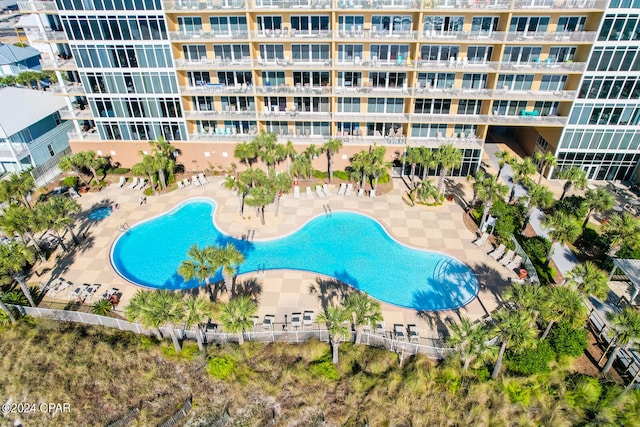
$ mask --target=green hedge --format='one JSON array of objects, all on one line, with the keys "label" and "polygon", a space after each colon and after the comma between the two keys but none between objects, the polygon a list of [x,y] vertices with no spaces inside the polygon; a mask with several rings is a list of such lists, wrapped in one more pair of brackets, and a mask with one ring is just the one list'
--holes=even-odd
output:
[{"label": "green hedge", "polygon": [[578,357],[582,355],[586,349],[588,344],[588,335],[587,331],[584,327],[576,328],[567,323],[559,323],[550,331],[549,340],[553,348],[558,355],[565,355],[574,357]]},{"label": "green hedge", "polygon": [[549,371],[549,363],[554,360],[556,355],[555,352],[548,341],[544,340],[537,343],[535,347],[515,352],[510,351],[507,353],[508,369],[513,372],[524,375],[531,375]]},{"label": "green hedge", "polygon": [[118,168],[111,168],[107,170],[107,174],[111,174],[120,175],[130,172],[130,169],[126,168],[116,167]]},{"label": "green hedge", "polygon": [[77,188],[79,182],[79,178],[76,176],[66,176],[61,182],[62,185],[68,187]]},{"label": "green hedge", "polygon": [[542,286],[553,282],[553,278],[555,275],[555,270],[546,264],[546,256],[548,253],[552,243],[547,239],[541,236],[525,237],[519,234],[517,238],[522,248],[529,257],[535,268]]}]

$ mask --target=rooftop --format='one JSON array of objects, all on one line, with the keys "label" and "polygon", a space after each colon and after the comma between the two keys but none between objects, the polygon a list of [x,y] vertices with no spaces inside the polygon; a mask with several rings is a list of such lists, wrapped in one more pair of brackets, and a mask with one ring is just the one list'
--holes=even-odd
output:
[{"label": "rooftop", "polygon": [[55,96],[51,93],[43,91],[12,87],[0,88],[0,138],[6,138],[28,127],[34,123],[48,116],[66,106],[66,102],[64,98]]},{"label": "rooftop", "polygon": [[36,57],[40,56],[40,51],[32,47],[20,47],[9,44],[0,44],[0,65],[7,65],[22,61],[29,58]]}]

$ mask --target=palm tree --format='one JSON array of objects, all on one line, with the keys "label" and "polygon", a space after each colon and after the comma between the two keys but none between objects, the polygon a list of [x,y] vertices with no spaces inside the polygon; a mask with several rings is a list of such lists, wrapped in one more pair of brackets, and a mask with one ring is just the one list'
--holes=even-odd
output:
[{"label": "palm tree", "polygon": [[351,162],[352,178],[361,180],[359,189],[365,189],[366,180],[368,175],[368,167],[370,163],[369,157],[369,153],[365,151],[360,151],[351,158]]},{"label": "palm tree", "polygon": [[239,201],[239,213],[242,217],[244,208],[244,201],[247,191],[248,186],[238,177],[231,176],[227,176],[223,184],[225,188],[237,194]]},{"label": "palm tree", "polygon": [[411,185],[414,190],[416,188],[415,181],[415,172],[416,166],[421,160],[422,156],[421,151],[419,147],[406,147],[405,161],[410,164],[411,168],[411,173],[410,171],[411,179]]},{"label": "palm tree", "polygon": [[523,186],[527,187],[531,186],[532,182],[530,176],[534,174],[537,170],[535,165],[530,157],[526,157],[521,163],[516,160],[512,160],[510,164],[513,170],[512,183],[511,193],[509,199],[509,203],[513,202],[515,196],[516,186],[521,183]]},{"label": "palm tree", "polygon": [[190,259],[181,262],[177,271],[179,275],[183,277],[185,281],[196,279],[200,283],[204,282],[208,288],[210,285],[210,277],[214,275],[218,267],[215,263],[215,256],[214,258],[215,248],[212,246],[207,246],[201,249],[200,249],[196,243],[189,248],[187,255]]},{"label": "palm tree", "polygon": [[614,256],[623,246],[627,246],[631,249],[634,250],[640,247],[640,220],[626,212],[621,215],[613,215],[608,223],[602,229],[603,233],[611,248],[609,254],[610,256]]},{"label": "palm tree", "polygon": [[284,146],[283,155],[287,162],[287,171],[291,176],[291,164],[292,160],[296,158],[297,153],[295,149],[292,141],[288,140],[286,144]]},{"label": "palm tree", "polygon": [[104,316],[109,316],[109,315],[113,309],[113,305],[112,302],[105,298],[102,298],[94,303],[92,306],[91,311],[94,314]]},{"label": "palm tree", "polygon": [[35,189],[35,182],[31,173],[27,171],[24,171],[19,174],[15,173],[11,174],[8,180],[2,182],[7,183],[13,197],[23,199],[21,200],[25,205],[26,207],[31,208],[29,201],[27,196],[31,194]]},{"label": "palm tree", "polygon": [[574,242],[580,234],[581,228],[572,217],[561,211],[556,211],[553,215],[545,217],[542,222],[543,226],[550,228],[549,237],[552,243],[548,253],[546,262],[548,264],[553,253],[553,244],[556,243],[565,244]]},{"label": "palm tree", "polygon": [[153,188],[155,194],[157,195],[157,191],[155,181],[155,175],[157,171],[158,167],[155,157],[149,154],[144,155],[141,151],[139,154],[143,155],[142,161],[134,164],[131,168],[131,172],[135,175],[146,175],[148,176],[151,188]]},{"label": "palm tree", "polygon": [[576,290],[586,297],[593,296],[601,300],[605,300],[609,290],[608,283],[608,277],[606,273],[600,269],[591,261],[586,261],[574,267],[567,275],[567,285]]},{"label": "palm tree", "polygon": [[587,318],[587,311],[582,298],[580,294],[571,288],[562,286],[560,287],[544,287],[543,295],[540,302],[541,309],[540,316],[547,324],[545,329],[540,339],[543,340],[547,337],[553,325],[557,322],[562,321],[570,324],[575,327],[583,326]]},{"label": "palm tree", "polygon": [[200,351],[204,353],[204,346],[202,333],[200,325],[211,316],[211,304],[205,299],[193,296],[187,296],[184,301],[184,319],[185,327],[188,328],[195,325],[196,340]]},{"label": "palm tree", "polygon": [[579,189],[585,189],[588,183],[586,176],[586,172],[578,167],[573,167],[571,168],[562,170],[558,174],[558,178],[566,180],[560,200],[564,199],[565,196],[572,186]]},{"label": "palm tree", "polygon": [[419,162],[422,166],[423,170],[422,171],[421,181],[425,182],[427,173],[429,169],[437,167],[438,163],[435,151],[430,148],[426,147],[419,147],[420,158],[420,162]]},{"label": "palm tree", "polygon": [[534,160],[540,163],[540,175],[538,181],[538,185],[540,185],[545,172],[548,167],[552,168],[557,166],[557,159],[552,152],[548,151],[543,154],[537,150],[534,154]]},{"label": "palm tree", "polygon": [[100,181],[97,174],[97,170],[103,168],[108,164],[108,160],[104,157],[97,156],[95,152],[91,150],[88,151],[78,152],[64,157],[60,159],[59,164],[60,169],[65,172],[72,170],[80,174],[84,170],[89,170],[91,174],[87,176],[93,177],[96,183]]},{"label": "palm tree", "polygon": [[369,298],[367,294],[362,292],[353,292],[348,295],[344,304],[346,309],[351,313],[353,322],[356,327],[356,335],[355,344],[361,344],[361,336],[364,326],[368,325],[373,327],[377,322],[382,320],[382,316],[381,312],[380,303]]},{"label": "palm tree", "polygon": [[459,167],[462,165],[463,158],[463,154],[461,150],[453,147],[451,144],[445,144],[439,148],[435,155],[437,162],[440,167],[440,171],[438,183],[438,188],[439,194],[443,194],[445,177],[451,169]]},{"label": "palm tree", "polygon": [[275,216],[277,217],[279,212],[280,200],[283,193],[287,193],[290,189],[292,185],[292,179],[288,173],[277,173],[271,180],[270,184],[275,192]]},{"label": "palm tree", "polygon": [[[131,321],[139,320],[140,321],[147,316],[147,313],[151,304],[151,300],[153,292],[144,290],[137,290],[127,306],[125,307],[124,312],[125,318]],[[151,327],[158,340],[162,340],[162,336],[158,328],[159,327],[144,326],[147,327]]]},{"label": "palm tree", "polygon": [[26,266],[33,264],[35,260],[35,255],[32,249],[28,247],[23,243],[11,241],[7,243],[0,245],[0,275],[15,278],[19,284],[22,291],[32,307],[37,307],[28,288],[25,278],[22,274]]},{"label": "palm tree", "polygon": [[548,208],[552,206],[554,202],[554,196],[553,192],[543,185],[531,183],[527,196],[527,217],[524,226],[525,228],[530,221],[534,208]]},{"label": "palm tree", "polygon": [[167,189],[165,172],[168,172],[171,177],[175,169],[176,162],[175,159],[175,153],[179,152],[173,145],[162,136],[159,136],[157,141],[149,141],[149,143],[153,149],[154,163],[157,169],[158,176],[163,190]]},{"label": "palm tree", "polygon": [[285,155],[283,146],[279,145],[277,142],[277,138],[276,134],[263,131],[254,139],[254,144],[258,147],[257,154],[260,159],[264,162],[265,166],[266,176],[269,177],[271,168],[275,167],[276,164],[284,159]]},{"label": "palm tree", "polygon": [[593,213],[596,212],[601,214],[611,209],[614,205],[615,201],[615,197],[608,191],[604,188],[600,187],[596,190],[588,189],[585,194],[584,206],[588,208],[588,212],[581,228],[586,229],[588,223]]},{"label": "palm tree", "polygon": [[540,312],[541,305],[543,298],[543,288],[538,286],[534,286],[517,283],[515,283],[506,289],[503,295],[503,299],[515,303],[521,311],[525,313],[535,322]]},{"label": "palm tree", "polygon": [[489,348],[487,345],[490,330],[485,324],[481,323],[474,324],[467,318],[462,318],[460,323],[451,322],[450,326],[452,333],[448,338],[447,343],[452,346],[458,351],[463,362],[463,370],[466,371],[474,360],[481,358],[488,352]]},{"label": "palm tree", "polygon": [[339,356],[338,349],[340,342],[346,340],[349,336],[349,329],[347,325],[351,314],[348,309],[339,306],[333,305],[328,306],[325,312],[321,313],[318,317],[318,322],[326,325],[328,333],[329,334],[333,353],[332,362],[337,365]]},{"label": "palm tree", "polygon": [[79,244],[79,241],[73,229],[76,220],[70,215],[77,214],[81,209],[80,204],[74,199],[67,197],[59,197],[53,199],[51,202],[54,208],[59,214],[61,218],[60,222],[70,234],[75,245]]},{"label": "palm tree", "polygon": [[7,316],[10,319],[11,323],[15,323],[17,320],[14,314],[4,302],[0,299],[0,310],[4,312]]},{"label": "palm tree", "polygon": [[70,154],[60,158],[58,165],[62,172],[67,172],[72,171],[82,180],[83,186],[87,182],[81,177],[84,175],[83,170],[83,166],[79,163],[79,159],[74,154]]},{"label": "palm tree", "polygon": [[42,229],[51,230],[55,233],[62,248],[66,252],[68,249],[60,232],[60,231],[65,229],[65,226],[68,220],[74,221],[70,218],[68,218],[61,216],[65,213],[58,211],[51,201],[50,202],[37,204],[34,212],[36,220]]},{"label": "palm tree", "polygon": [[492,373],[491,378],[495,379],[499,374],[504,354],[507,348],[521,349],[530,345],[534,342],[535,330],[531,324],[531,319],[527,312],[518,310],[514,311],[508,310],[500,310],[494,315],[495,324],[494,331],[497,335],[498,339],[501,343],[501,347]]},{"label": "palm tree", "polygon": [[498,160],[499,168],[497,176],[497,178],[499,178],[503,169],[505,165],[511,163],[512,158],[511,157],[511,153],[508,151],[504,150],[496,153],[496,157],[500,160]]},{"label": "palm tree", "polygon": [[478,190],[483,184],[484,179],[487,175],[481,170],[478,170],[475,175],[468,175],[467,178],[468,181],[473,181],[472,187],[473,193],[473,197],[469,205],[470,207],[474,207],[477,201],[477,196]]},{"label": "palm tree", "polygon": [[322,151],[326,152],[327,159],[329,179],[330,183],[332,181],[333,173],[333,162],[334,164],[333,156],[338,153],[343,146],[342,140],[333,138],[330,138],[322,147]]},{"label": "palm tree", "polygon": [[438,202],[438,197],[439,193],[437,187],[429,181],[423,181],[416,186],[413,191],[417,200],[421,201],[426,202],[430,199],[432,199]]},{"label": "palm tree", "polygon": [[244,339],[243,332],[253,326],[253,322],[251,318],[257,311],[257,304],[248,296],[239,296],[232,299],[228,302],[219,304],[215,310],[215,316],[221,324],[224,329],[232,333],[237,333],[239,345],[244,345]]},{"label": "palm tree", "polygon": [[21,205],[12,205],[7,206],[4,210],[4,214],[0,218],[0,228],[6,235],[10,236],[19,235],[24,243],[28,241],[32,242],[42,261],[46,261],[44,253],[35,238],[34,233],[41,230],[41,224],[36,216],[35,212]]},{"label": "palm tree", "polygon": [[614,339],[615,341],[614,348],[608,358],[607,362],[601,371],[603,375],[608,373],[618,355],[621,348],[628,349],[636,340],[640,338],[640,312],[631,307],[626,307],[621,312],[613,313],[611,311],[608,315],[611,325],[616,334]]},{"label": "palm tree", "polygon": [[481,182],[478,182],[479,185],[476,189],[477,199],[484,202],[484,207],[480,227],[483,230],[487,218],[495,200],[503,199],[509,190],[507,186],[499,182],[497,178],[491,175],[487,175]]},{"label": "palm tree", "polygon": [[310,179],[311,175],[313,171],[311,158],[310,158],[303,153],[294,157],[291,167],[291,172],[294,176],[298,177],[302,177]]},{"label": "palm tree", "polygon": [[390,165],[388,162],[385,162],[384,157],[387,149],[383,146],[375,147],[370,151],[369,156],[370,162],[369,169],[369,173],[373,176],[374,180],[372,189],[375,192],[377,188],[379,177],[387,170]]},{"label": "palm tree", "polygon": [[248,187],[253,188],[258,186],[266,182],[268,177],[262,170],[249,167],[244,171],[240,173],[238,177],[239,181],[247,185]]},{"label": "palm tree", "polygon": [[232,243],[228,243],[224,248],[215,248],[213,256],[215,269],[221,268],[225,286],[227,291],[231,292],[233,284],[233,281],[240,265],[244,262],[244,256]]},{"label": "palm tree", "polygon": [[235,146],[234,153],[234,157],[238,158],[243,163],[249,168],[251,164],[257,155],[257,145],[253,142],[243,142]]},{"label": "palm tree", "polygon": [[245,202],[248,206],[256,207],[257,214],[259,217],[262,225],[265,225],[265,219],[264,214],[266,205],[273,203],[275,198],[275,195],[272,189],[268,185],[264,185],[258,187],[250,188],[246,197]]}]

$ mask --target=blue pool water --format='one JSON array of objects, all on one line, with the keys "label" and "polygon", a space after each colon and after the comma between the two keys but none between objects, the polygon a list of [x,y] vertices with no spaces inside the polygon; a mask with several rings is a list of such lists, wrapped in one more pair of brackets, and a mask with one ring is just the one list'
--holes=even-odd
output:
[{"label": "blue pool water", "polygon": [[[477,280],[471,269],[461,262],[443,254],[413,249],[398,243],[387,234],[378,222],[359,214],[336,211],[331,217],[316,217],[294,233],[278,239],[250,242],[233,238],[222,233],[214,226],[212,219],[216,205],[213,201],[200,199],[182,204],[166,214],[132,227],[118,238],[112,249],[112,264],[125,279],[146,287],[168,289],[185,289],[202,285],[194,280],[185,283],[176,271],[192,244],[196,243],[201,247],[212,244],[221,245],[231,242],[245,254],[245,262],[239,267],[239,274],[259,270],[283,269],[304,270],[334,277],[382,301],[399,306],[421,310],[455,309],[469,303],[479,290]],[[212,281],[222,280],[220,272]]]},{"label": "blue pool water", "polygon": [[97,208],[91,211],[88,215],[88,219],[91,220],[98,221],[103,219],[111,215],[112,211],[113,210],[109,207],[100,207],[102,208]]}]

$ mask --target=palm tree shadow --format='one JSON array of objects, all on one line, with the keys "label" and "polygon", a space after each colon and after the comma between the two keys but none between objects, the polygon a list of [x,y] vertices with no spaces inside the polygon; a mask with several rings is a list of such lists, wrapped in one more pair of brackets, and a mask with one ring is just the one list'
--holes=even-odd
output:
[{"label": "palm tree shadow", "polygon": [[262,284],[255,278],[248,278],[241,282],[236,282],[231,293],[231,297],[234,298],[240,296],[246,296],[251,298],[252,300],[257,301],[259,296],[262,292]]},{"label": "palm tree shadow", "polygon": [[439,312],[421,310],[417,312],[417,316],[422,319],[426,321],[430,328],[436,331],[439,337],[444,337],[448,336],[449,332],[448,328],[447,323],[452,321],[449,317],[440,312]]},{"label": "palm tree shadow", "polygon": [[325,279],[317,276],[315,283],[309,286],[309,293],[318,295],[323,311],[326,311],[329,306],[333,303],[339,303],[352,291],[352,287],[334,278]]},{"label": "palm tree shadow", "polygon": [[465,198],[465,193],[464,188],[462,184],[458,182],[456,182],[449,178],[445,179],[446,193],[454,196],[455,202],[465,210],[468,208],[468,204]]}]

